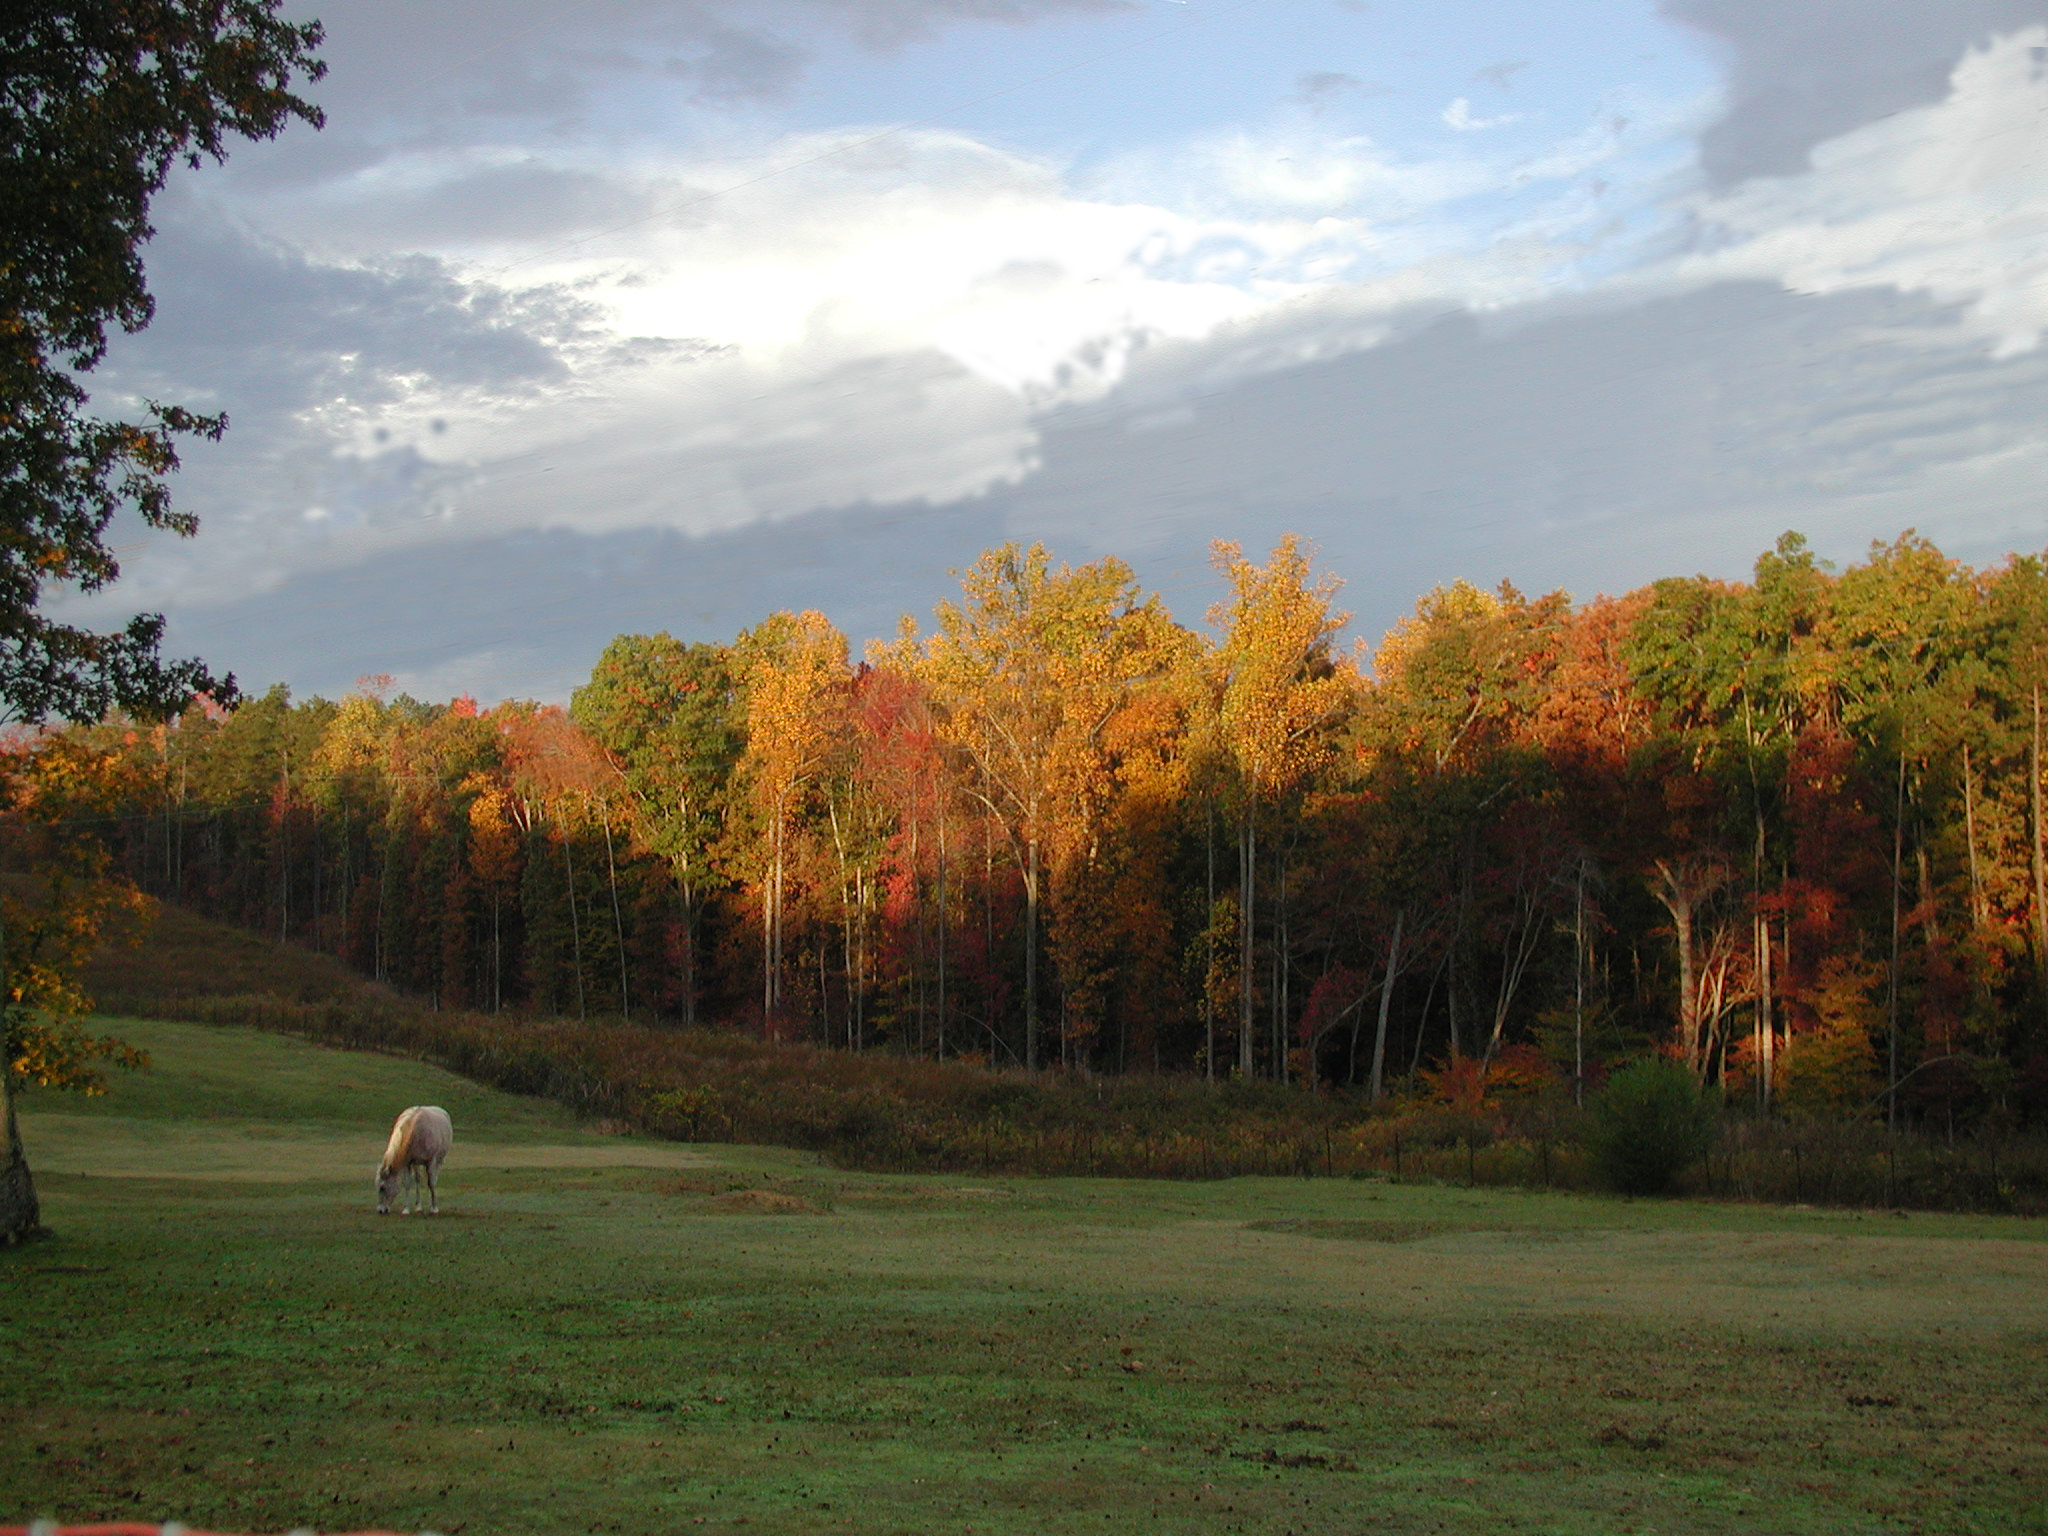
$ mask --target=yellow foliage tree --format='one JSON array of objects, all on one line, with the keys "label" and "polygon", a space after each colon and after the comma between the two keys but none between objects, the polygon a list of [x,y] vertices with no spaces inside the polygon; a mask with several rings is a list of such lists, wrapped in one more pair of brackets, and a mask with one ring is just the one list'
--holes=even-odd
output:
[{"label": "yellow foliage tree", "polygon": [[[1311,580],[1311,557],[1291,534],[1274,549],[1263,568],[1247,560],[1237,544],[1218,540],[1212,547],[1213,564],[1230,584],[1229,597],[1210,611],[1210,621],[1223,631],[1216,653],[1215,706],[1220,737],[1237,779],[1240,802],[1240,959],[1238,1068],[1248,1077],[1254,1069],[1254,964],[1257,833],[1260,806],[1275,802],[1323,764],[1332,751],[1332,730],[1355,695],[1356,672],[1332,651],[1333,638],[1350,617],[1330,607],[1340,583],[1328,575]],[[1275,1076],[1285,1076],[1286,1055],[1277,1012],[1273,1053]]]},{"label": "yellow foliage tree", "polygon": [[130,882],[110,874],[106,851],[79,829],[105,823],[122,801],[138,795],[138,756],[115,748],[101,751],[81,736],[55,736],[27,742],[5,764],[4,802],[0,802],[0,851],[34,870],[0,885],[0,1123],[5,1160],[0,1191],[0,1242],[9,1242],[39,1231],[39,1207],[19,1131],[15,1096],[29,1086],[97,1095],[106,1091],[103,1063],[134,1069],[147,1065],[145,1056],[114,1037],[89,1035],[77,1023],[92,1007],[78,979],[94,950],[123,927],[138,935],[151,904]]},{"label": "yellow foliage tree", "polygon": [[1045,547],[1009,544],[989,551],[961,575],[963,600],[938,605],[935,632],[921,645],[907,626],[895,660],[926,682],[941,737],[961,759],[963,792],[984,807],[1007,835],[1016,855],[1025,890],[1025,1062],[1035,1070],[1040,1056],[1038,952],[1047,863],[1092,858],[1115,783],[1107,744],[1111,722],[1141,681],[1162,675],[1186,640],[1154,597],[1142,597],[1128,565],[1112,558],[1079,567],[1054,566]]},{"label": "yellow foliage tree", "polygon": [[798,799],[845,736],[841,715],[849,672],[846,638],[820,613],[810,610],[800,614],[778,613],[740,638],[737,645],[746,695],[747,747],[740,766],[763,824],[765,855],[762,882],[764,1023],[773,1031],[781,1003],[789,832]]}]

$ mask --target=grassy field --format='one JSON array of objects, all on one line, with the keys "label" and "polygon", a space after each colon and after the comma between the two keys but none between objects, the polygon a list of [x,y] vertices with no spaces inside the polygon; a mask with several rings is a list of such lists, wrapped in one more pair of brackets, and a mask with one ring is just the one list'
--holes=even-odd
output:
[{"label": "grassy field", "polygon": [[[222,1026],[121,1023],[157,1064],[100,1101],[34,1097],[23,1122],[55,1237],[0,1255],[0,1519],[176,1518],[226,1529],[343,1528],[521,1533],[746,1528],[750,1533],[1389,1532],[2048,1532],[2048,1223],[2011,1218],[1865,1215],[1319,1180],[1199,1184],[888,1176],[831,1171],[797,1153],[604,1136],[552,1106],[483,1090],[431,1067]],[[391,1114],[413,1101],[447,1105],[458,1129],[439,1219],[375,1218],[369,1176]]]}]

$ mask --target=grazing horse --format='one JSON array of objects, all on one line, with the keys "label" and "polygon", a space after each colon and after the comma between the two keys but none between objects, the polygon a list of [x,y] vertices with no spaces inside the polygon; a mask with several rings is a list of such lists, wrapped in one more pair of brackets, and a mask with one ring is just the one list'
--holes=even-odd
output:
[{"label": "grazing horse", "polygon": [[415,1106],[401,1111],[396,1120],[376,1178],[378,1215],[388,1214],[402,1180],[410,1180],[409,1204],[400,1214],[411,1214],[419,1205],[419,1185],[423,1171],[427,1187],[430,1213],[438,1214],[437,1173],[452,1144],[452,1124],[446,1110],[435,1106]]}]

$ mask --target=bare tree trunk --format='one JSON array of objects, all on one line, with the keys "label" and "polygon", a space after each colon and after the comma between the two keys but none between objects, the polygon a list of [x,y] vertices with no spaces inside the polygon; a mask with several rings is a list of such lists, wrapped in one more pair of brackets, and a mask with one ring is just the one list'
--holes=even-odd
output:
[{"label": "bare tree trunk", "polygon": [[580,919],[576,897],[571,839],[568,829],[564,828],[563,839],[568,896],[572,925],[572,955],[575,973],[578,1018],[581,1022],[587,1016],[580,944]]},{"label": "bare tree trunk", "polygon": [[1254,801],[1248,792],[1240,836],[1240,1026],[1238,1071],[1246,1078],[1254,1073],[1254,1010],[1253,995],[1254,963],[1254,912],[1256,841]]},{"label": "bare tree trunk", "polygon": [[1398,911],[1391,939],[1385,973],[1383,978],[1369,1082],[1369,1098],[1375,1103],[1382,1098],[1384,1061],[1394,984],[1399,974],[1400,952],[1405,916],[1404,909]]},{"label": "bare tree trunk", "polygon": [[915,1021],[914,1048],[918,1055],[923,1054],[926,1032],[926,921],[921,874],[921,824],[913,809],[909,823],[910,838],[909,853],[910,940],[908,956],[909,971],[908,982],[911,1013]]},{"label": "bare tree trunk", "polygon": [[1574,1058],[1573,1095],[1575,1104],[1583,1105],[1584,1069],[1584,1009],[1585,975],[1584,899],[1585,858],[1583,851],[1577,862],[1575,883],[1574,1014]]},{"label": "bare tree trunk", "polygon": [[1901,917],[1901,890],[1903,882],[1903,841],[1905,802],[1906,759],[1902,740],[1898,760],[1891,895],[1891,924],[1887,1012],[1888,1028],[1886,1119],[1888,1130],[1895,1131],[1897,1120],[1897,1089],[1899,1078],[1899,1032]]},{"label": "bare tree trunk", "polygon": [[[854,999],[854,964],[853,911],[845,844],[836,809],[836,801],[827,796],[827,808],[839,873],[839,893],[842,910],[841,934],[846,994],[847,1045],[850,1051],[853,1047]],[[827,1046],[831,1044],[828,1030],[825,1039]],[[821,988],[824,983],[821,969]]]},{"label": "bare tree trunk", "polygon": [[1028,1070],[1035,1072],[1039,1065],[1039,1041],[1037,983],[1038,979],[1037,959],[1039,903],[1039,848],[1035,824],[1027,840],[1027,867],[1026,890],[1027,906],[1025,942],[1026,946],[1026,1064]]},{"label": "bare tree trunk", "polygon": [[630,1005],[628,985],[627,952],[617,885],[615,860],[608,808],[600,801],[601,819],[605,837],[610,898],[615,924],[615,939],[618,947],[621,1014],[630,1019]]},{"label": "bare tree trunk", "polygon": [[1981,926],[1987,919],[1977,844],[1977,831],[1974,807],[1974,777],[1969,744],[1965,742],[1963,746],[1963,783],[1967,853],[1971,887],[1971,908],[1973,923]]},{"label": "bare tree trunk", "polygon": [[684,933],[684,951],[683,1004],[685,1025],[696,1024],[697,984],[697,912],[694,889],[694,872],[691,866],[688,839],[693,835],[690,829],[689,800],[687,794],[677,797],[683,828],[683,850],[678,861],[678,881],[683,903]]},{"label": "bare tree trunk", "polygon": [[1276,1082],[1286,1082],[1289,1077],[1289,1053],[1286,1035],[1287,1009],[1287,951],[1286,870],[1284,853],[1276,868],[1269,1009],[1273,1076]]},{"label": "bare tree trunk", "polygon": [[785,833],[784,815],[778,805],[774,842],[774,863],[772,897],[772,918],[771,1013],[780,1013],[781,986],[784,957]]},{"label": "bare tree trunk", "polygon": [[280,920],[279,939],[281,943],[288,941],[290,922],[290,857],[289,834],[290,790],[288,756],[282,765],[278,828],[278,849],[280,876]]},{"label": "bare tree trunk", "polygon": [[942,805],[937,819],[938,851],[936,878],[935,951],[936,973],[936,1008],[935,1053],[938,1059],[944,1060],[946,1045],[947,1006],[947,894],[948,854],[945,811]]},{"label": "bare tree trunk", "polygon": [[2032,823],[2031,854],[2037,975],[2048,993],[2048,867],[2048,859],[2044,859],[2041,763],[2042,717],[2039,682],[2032,688],[2032,729],[2029,748],[2031,817]]},{"label": "bare tree trunk", "polygon": [[312,912],[313,946],[316,951],[325,951],[322,899],[323,892],[322,871],[322,841],[318,802],[310,802],[312,866]]},{"label": "bare tree trunk", "polygon": [[[1767,1116],[1772,1110],[1775,1087],[1774,1081],[1777,1038],[1774,1014],[1767,1012],[1762,1043],[1762,1108]],[[1764,978],[1763,987],[1766,1009],[1770,1009],[1773,995],[1772,972],[1772,950],[1768,916],[1762,922]]]},{"label": "bare tree trunk", "polygon": [[1432,972],[1430,983],[1425,995],[1416,1027],[1411,1053],[1408,1075],[1412,1081],[1419,1072],[1422,1055],[1426,1041],[1427,1024],[1439,983],[1446,973],[1450,953],[1447,946],[1444,960]]},{"label": "bare tree trunk", "polygon": [[1215,807],[1213,793],[1207,803],[1205,848],[1207,864],[1205,917],[1207,921],[1205,968],[1203,982],[1204,1075],[1212,1083],[1215,1078],[1215,1015],[1212,985],[1215,972]]},{"label": "bare tree trunk", "polygon": [[1682,864],[1675,868],[1660,859],[1655,866],[1659,879],[1652,891],[1670,915],[1679,958],[1679,1036],[1687,1065],[1698,1076],[1701,1070],[1700,1051],[1700,1017],[1694,935],[1695,897]]}]

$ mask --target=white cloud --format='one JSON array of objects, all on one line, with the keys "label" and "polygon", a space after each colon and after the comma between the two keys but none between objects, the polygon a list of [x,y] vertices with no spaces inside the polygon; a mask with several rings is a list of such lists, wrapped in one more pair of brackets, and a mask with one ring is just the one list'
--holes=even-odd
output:
[{"label": "white cloud", "polygon": [[1885,286],[1960,307],[1965,325],[2003,356],[2032,349],[2048,324],[2048,77],[2048,27],[2027,27],[1967,53],[1953,71],[1947,97],[1853,130],[1813,148],[1810,171],[1754,180],[1695,205],[1714,246],[1679,265],[1676,274],[1685,282],[1763,276],[1806,295]]},{"label": "white cloud", "polygon": [[1377,343],[1403,310],[1499,310],[1567,284],[1608,217],[1589,181],[1662,174],[1680,118],[1647,110],[1601,121],[1535,156],[1504,147],[1409,162],[1302,115],[1125,157],[1078,180],[1056,165],[938,129],[844,129],[721,154],[562,141],[538,145],[421,143],[286,186],[203,179],[184,185],[183,226],[208,232],[181,294],[176,229],[152,253],[166,301],[162,319],[119,360],[124,388],[189,399],[188,377],[216,379],[240,423],[224,449],[191,454],[187,501],[208,516],[204,547],[151,546],[122,585],[124,603],[205,602],[412,549],[553,529],[595,535],[648,527],[701,536],[854,504],[948,504],[1018,484],[1040,466],[1047,413],[1102,398],[1125,383],[1137,358],[1180,350],[1207,387]]},{"label": "white cloud", "polygon": [[1462,132],[1477,132],[1505,125],[1520,120],[1521,114],[1511,113],[1488,118],[1473,117],[1469,98],[1460,97],[1453,100],[1441,115],[1443,121],[1454,130]]}]

